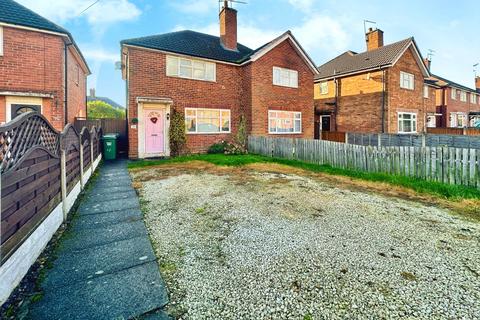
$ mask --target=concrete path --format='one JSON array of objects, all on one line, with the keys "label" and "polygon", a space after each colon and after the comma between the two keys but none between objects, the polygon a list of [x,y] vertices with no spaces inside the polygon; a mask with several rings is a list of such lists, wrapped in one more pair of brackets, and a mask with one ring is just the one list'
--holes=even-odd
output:
[{"label": "concrete path", "polygon": [[153,319],[169,319],[161,309],[167,304],[167,294],[143,220],[137,195],[132,187],[124,159],[104,164],[100,169],[100,175],[96,180],[81,204],[71,227],[62,238],[52,268],[48,270],[41,285],[43,292],[43,298],[29,307],[29,318],[34,319]]}]

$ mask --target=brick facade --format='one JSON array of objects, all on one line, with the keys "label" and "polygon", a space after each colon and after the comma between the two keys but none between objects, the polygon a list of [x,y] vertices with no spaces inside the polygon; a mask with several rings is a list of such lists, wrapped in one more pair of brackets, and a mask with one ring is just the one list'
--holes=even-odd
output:
[{"label": "brick facade", "polygon": [[[393,133],[398,133],[398,112],[412,112],[417,114],[417,132],[424,132],[427,113],[435,114],[435,89],[429,89],[430,99],[423,98],[424,77],[420,67],[414,57],[412,49],[408,49],[393,67],[387,68],[379,71],[369,72],[338,78],[336,86],[334,80],[328,80],[328,94],[320,94],[320,83],[315,83],[315,126],[319,125],[319,119],[321,115],[332,115],[331,131],[376,133],[380,132]],[[402,89],[400,85],[400,70],[414,75],[414,90]],[[338,88],[337,98],[335,97],[336,87]],[[384,116],[382,117],[382,109],[384,110]],[[382,129],[382,118],[384,122]]]},{"label": "brick facade", "polygon": [[[24,93],[33,93],[40,96],[44,95],[43,102],[42,108],[44,114],[57,130],[61,130],[64,126],[65,121],[64,106],[64,70],[65,66],[64,59],[64,41],[62,36],[46,33],[27,30],[19,28],[3,27],[4,47],[4,55],[0,57],[0,92],[13,92],[17,95]],[[76,87],[69,78],[69,121],[73,121],[73,116],[79,114],[80,110],[85,110],[86,76],[88,72],[84,67],[80,67],[80,83]],[[0,98],[0,122],[6,122],[6,100],[4,96]],[[69,53],[69,70],[74,64],[82,66],[79,57]]]},{"label": "brick facade", "polygon": [[[292,46],[288,38],[258,60],[242,66],[218,62],[216,64],[216,82],[193,80],[166,76],[166,54],[159,51],[130,47],[124,47],[124,52],[128,54],[128,72],[127,76],[128,90],[128,119],[139,118],[137,97],[147,97],[168,98],[173,101],[172,107],[177,111],[184,112],[184,108],[202,108],[229,109],[231,113],[231,134],[187,134],[187,150],[193,153],[204,152],[213,144],[222,140],[232,140],[237,131],[241,115],[245,115],[247,122],[247,130],[249,134],[264,135],[268,134],[268,109],[302,111],[302,135],[287,135],[291,137],[313,137],[313,73]],[[297,70],[299,74],[299,88],[286,88],[273,85],[273,66],[277,66]],[[129,158],[138,158],[139,133],[137,128],[129,127]]]}]

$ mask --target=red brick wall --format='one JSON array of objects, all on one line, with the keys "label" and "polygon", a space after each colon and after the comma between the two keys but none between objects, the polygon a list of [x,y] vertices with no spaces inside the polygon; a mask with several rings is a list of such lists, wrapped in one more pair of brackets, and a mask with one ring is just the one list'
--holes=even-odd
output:
[{"label": "red brick wall", "polygon": [[67,74],[68,78],[68,89],[67,87],[68,95],[68,109],[67,114],[68,118],[68,122],[73,123],[76,117],[86,117],[86,79],[87,71],[82,67],[82,63],[78,55],[74,53],[71,47],[70,47],[67,54],[67,64],[68,70]]},{"label": "red brick wall", "polygon": [[[395,65],[387,71],[388,82],[387,86],[388,96],[387,127],[387,133],[398,133],[398,112],[412,112],[417,113],[417,132],[424,132],[426,107],[423,95],[424,78],[419,65],[417,64],[411,49],[408,49],[405,53]],[[409,73],[414,75],[414,90],[404,89],[400,87],[400,73],[401,71]]]},{"label": "red brick wall", "polygon": [[[258,60],[251,64],[251,99],[252,111],[251,120],[252,126],[251,133],[254,135],[264,135],[268,134],[268,110],[297,111],[302,112],[302,134],[293,135],[289,134],[285,137],[293,137],[314,138],[314,128],[313,73],[291,44],[290,40],[286,40],[273,49]],[[273,66],[290,69],[298,71],[298,88],[291,88],[273,85]]]},{"label": "red brick wall", "polygon": [[[56,129],[61,130],[64,126],[64,41],[60,36],[8,27],[3,27],[4,45],[4,55],[0,57],[0,91],[34,92],[53,95],[53,101],[50,101],[47,106],[43,106],[45,115],[48,115],[47,119],[53,124]],[[72,93],[75,102],[70,103],[69,108],[73,108],[72,113],[76,113],[78,109],[82,107],[79,103],[80,91],[83,96],[83,108],[85,103],[85,72],[83,72],[83,86],[79,91],[73,90]],[[3,107],[1,112],[5,112]]]},{"label": "red brick wall", "polygon": [[452,88],[448,87],[446,90],[446,99],[447,103],[446,112],[446,125],[451,128],[450,113],[455,112],[460,112],[464,113],[468,115],[469,112],[476,111],[480,111],[480,96],[477,96],[477,103],[472,105],[470,98],[470,94],[471,93],[467,92],[467,100],[468,101],[464,102],[460,100],[460,91],[462,90],[456,89],[456,98],[455,100],[451,98],[451,92]]},{"label": "red brick wall", "polygon": [[[231,122],[232,134],[187,134],[187,147],[190,152],[202,152],[207,150],[209,146],[222,140],[230,140],[237,131],[238,124],[242,109],[242,100],[243,87],[240,80],[244,71],[240,67],[218,63],[216,65],[216,82],[202,81],[172,77],[166,77],[166,54],[142,49],[129,48],[129,96],[128,107],[129,119],[138,118],[136,97],[163,97],[172,99],[174,109],[182,113],[186,107],[227,109],[231,109]],[[134,158],[138,157],[138,130],[129,128],[129,157]]]}]

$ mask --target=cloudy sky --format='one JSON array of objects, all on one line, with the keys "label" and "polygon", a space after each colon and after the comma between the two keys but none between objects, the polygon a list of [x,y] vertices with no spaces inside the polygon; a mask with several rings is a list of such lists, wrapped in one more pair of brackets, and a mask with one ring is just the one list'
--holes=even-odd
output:
[{"label": "cloudy sky", "polygon": [[[252,48],[256,48],[287,30],[291,30],[318,66],[346,50],[365,51],[363,20],[376,21],[377,27],[385,31],[385,42],[389,44],[414,35],[424,57],[431,49],[435,51],[431,68],[434,73],[473,88],[473,64],[480,62],[479,16],[480,4],[477,0],[452,1],[448,0],[430,1],[407,0],[399,1],[315,0],[246,0],[247,4],[238,4],[239,42]],[[125,105],[125,86],[120,73],[114,66],[120,55],[119,40],[136,37],[164,33],[176,30],[187,29],[218,35],[218,0],[101,0],[85,12],[81,12],[96,0],[16,0],[28,7],[66,28],[72,33],[88,61],[93,73],[88,79],[88,87],[96,87],[97,95],[107,96]]]}]

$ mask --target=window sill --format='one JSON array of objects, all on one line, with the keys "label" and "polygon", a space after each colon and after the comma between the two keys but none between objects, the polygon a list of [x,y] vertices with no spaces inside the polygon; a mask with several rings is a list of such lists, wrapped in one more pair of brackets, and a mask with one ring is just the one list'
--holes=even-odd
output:
[{"label": "window sill", "polygon": [[187,135],[218,135],[227,134],[231,134],[231,131],[227,132],[210,132],[206,133],[198,132],[186,132]]},{"label": "window sill", "polygon": [[270,132],[267,134],[276,135],[289,135],[302,134],[302,132],[290,132],[286,133],[288,132],[284,133],[274,132]]},{"label": "window sill", "polygon": [[183,79],[188,80],[199,81],[206,82],[215,83],[217,82],[215,78],[215,80],[207,80],[191,78],[187,77],[177,76],[170,75],[166,75],[167,77],[172,78]]},{"label": "window sill", "polygon": [[294,87],[290,86],[283,85],[277,84],[273,84],[273,86],[281,87],[283,88],[298,89],[298,85]]}]

